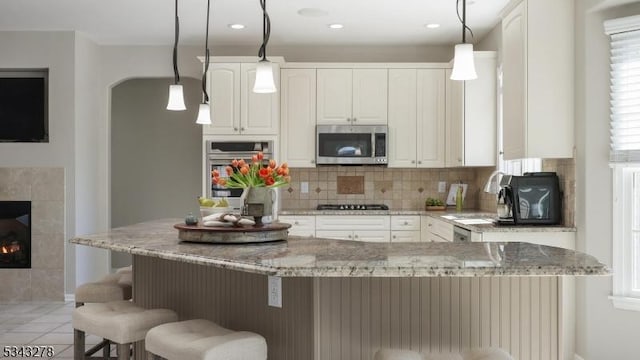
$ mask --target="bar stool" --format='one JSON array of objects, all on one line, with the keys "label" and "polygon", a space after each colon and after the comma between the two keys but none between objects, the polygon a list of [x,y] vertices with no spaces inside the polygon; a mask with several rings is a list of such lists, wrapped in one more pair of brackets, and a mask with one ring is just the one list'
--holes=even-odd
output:
[{"label": "bar stool", "polygon": [[148,330],[161,324],[178,321],[178,316],[174,311],[167,309],[147,309],[136,306],[130,301],[112,301],[114,302],[90,304],[76,308],[73,313],[74,343],[74,359],[85,359],[85,333],[95,335],[117,344],[118,360],[128,360],[130,353],[130,345],[145,339]]},{"label": "bar stool", "polygon": [[228,330],[208,320],[200,319],[195,319],[174,323],[169,323],[157,326],[151,329],[147,334],[145,341],[146,350],[156,359],[160,357],[170,360],[267,360],[267,347],[266,340],[261,336],[252,332]]},{"label": "bar stool", "polygon": [[[132,283],[133,281],[132,266],[117,269],[115,273],[107,275],[98,281],[84,284],[76,288],[75,293],[75,304],[76,308],[82,306],[86,303],[102,303],[111,301],[128,300],[132,298]],[[85,356],[89,357],[101,349],[103,349],[103,357],[108,359],[110,352],[110,345],[108,340],[104,340],[85,352]]]},{"label": "bar stool", "polygon": [[461,353],[420,353],[408,350],[386,349],[380,349],[375,355],[374,360],[513,360],[513,357],[504,350],[497,348],[478,348],[461,351]]}]

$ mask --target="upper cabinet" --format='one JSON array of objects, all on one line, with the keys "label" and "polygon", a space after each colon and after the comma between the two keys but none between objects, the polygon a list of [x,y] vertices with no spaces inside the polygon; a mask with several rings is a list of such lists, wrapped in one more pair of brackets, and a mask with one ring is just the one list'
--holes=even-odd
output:
[{"label": "upper cabinet", "polygon": [[316,115],[316,69],[282,69],[281,74],[281,134],[280,138],[281,148],[281,160],[292,167],[315,167],[315,137]]},{"label": "upper cabinet", "polygon": [[574,78],[573,74],[574,54],[574,1],[540,0],[525,0],[507,11],[502,20],[503,52],[503,151],[505,159],[532,158],[573,158],[574,136]]},{"label": "upper cabinet", "polygon": [[387,125],[387,69],[317,69],[317,124],[328,125]]},{"label": "upper cabinet", "polygon": [[[252,91],[255,79],[256,63],[210,63],[208,83],[212,120],[212,124],[203,126],[203,134],[208,135],[228,135],[232,134],[263,135],[276,135],[278,131],[279,117],[279,92],[268,94],[259,94]],[[280,77],[278,64],[274,62],[274,78],[278,89]]]},{"label": "upper cabinet", "polygon": [[496,166],[496,134],[496,110],[497,106],[496,95],[496,53],[492,51],[474,52],[475,65],[478,78],[471,81],[457,81],[449,79],[451,70],[447,70],[446,77],[447,81],[446,96],[446,136],[447,142],[446,146],[445,163],[446,167],[477,166]]},{"label": "upper cabinet", "polygon": [[409,168],[414,167],[444,167],[445,139],[445,69],[389,69],[389,117],[388,121],[389,131],[389,167]]}]

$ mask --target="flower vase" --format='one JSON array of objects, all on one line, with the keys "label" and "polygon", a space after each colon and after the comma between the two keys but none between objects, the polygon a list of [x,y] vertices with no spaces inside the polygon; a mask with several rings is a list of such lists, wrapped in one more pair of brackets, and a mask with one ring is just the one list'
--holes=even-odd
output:
[{"label": "flower vase", "polygon": [[266,187],[249,187],[244,189],[242,196],[243,200],[243,215],[250,216],[254,218],[256,225],[262,225],[262,217],[272,215],[273,211],[273,204],[275,200],[275,193],[274,189]]}]

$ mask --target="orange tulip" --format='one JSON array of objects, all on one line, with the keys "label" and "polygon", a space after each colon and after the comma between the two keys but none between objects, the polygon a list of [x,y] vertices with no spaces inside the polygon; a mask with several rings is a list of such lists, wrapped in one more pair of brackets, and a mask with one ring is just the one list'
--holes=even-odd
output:
[{"label": "orange tulip", "polygon": [[242,175],[247,175],[249,172],[249,167],[245,165],[240,168],[240,171]]},{"label": "orange tulip", "polygon": [[289,168],[284,168],[284,175],[289,175]]},{"label": "orange tulip", "polygon": [[226,185],[226,180],[224,179],[219,179],[218,182],[219,185],[224,186]]},{"label": "orange tulip", "polygon": [[219,176],[219,171],[216,169],[215,169],[211,171],[212,176],[217,177]]},{"label": "orange tulip", "polygon": [[276,161],[272,159],[270,159],[269,162],[269,167],[272,169],[276,168]]},{"label": "orange tulip", "polygon": [[282,164],[281,167],[285,169],[288,168],[288,164],[286,162]]},{"label": "orange tulip", "polygon": [[239,163],[237,159],[233,159],[235,160],[232,160],[231,165],[234,167],[238,167],[239,165]]},{"label": "orange tulip", "polygon": [[268,186],[272,185],[276,182],[275,181],[272,177],[267,177],[265,180],[265,184]]},{"label": "orange tulip", "polygon": [[213,184],[218,185],[220,180],[218,177],[214,177],[212,180]]},{"label": "orange tulip", "polygon": [[271,173],[270,168],[264,168],[259,170],[259,176],[263,178],[265,178],[269,177],[270,173]]},{"label": "orange tulip", "polygon": [[231,176],[233,173],[233,168],[230,166],[226,166],[225,168],[227,175]]},{"label": "orange tulip", "polygon": [[284,175],[285,169],[284,169],[281,167],[280,167],[276,169],[276,173],[281,176]]},{"label": "orange tulip", "polygon": [[258,157],[257,155],[253,155],[252,157],[252,161],[253,163],[257,163],[258,161]]},{"label": "orange tulip", "polygon": [[247,164],[246,163],[244,159],[240,159],[238,162],[238,167],[243,167]]},{"label": "orange tulip", "polygon": [[261,152],[257,152],[259,153],[256,155],[258,160],[263,160],[264,156],[265,155]]}]

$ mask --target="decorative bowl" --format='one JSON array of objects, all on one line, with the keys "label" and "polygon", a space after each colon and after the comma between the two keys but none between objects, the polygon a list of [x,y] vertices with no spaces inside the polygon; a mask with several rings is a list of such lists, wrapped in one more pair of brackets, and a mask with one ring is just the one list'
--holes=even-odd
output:
[{"label": "decorative bowl", "polygon": [[201,205],[200,210],[201,219],[209,215],[217,213],[226,213],[231,212],[231,208],[229,207],[202,207]]}]

